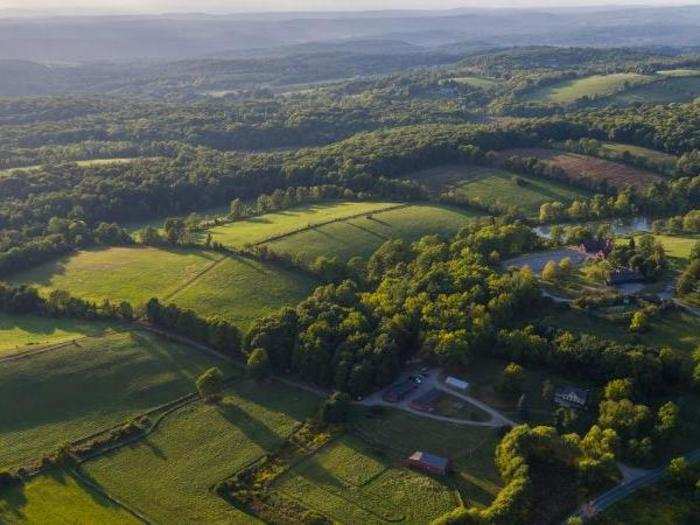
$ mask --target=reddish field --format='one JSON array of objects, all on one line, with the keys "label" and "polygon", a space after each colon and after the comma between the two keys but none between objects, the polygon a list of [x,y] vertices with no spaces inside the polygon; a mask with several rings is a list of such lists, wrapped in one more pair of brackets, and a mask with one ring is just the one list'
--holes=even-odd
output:
[{"label": "reddish field", "polygon": [[513,156],[528,157],[534,157],[551,163],[561,168],[573,179],[580,179],[607,180],[610,185],[617,188],[622,188],[628,185],[637,188],[642,188],[653,182],[664,180],[659,176],[650,172],[623,164],[584,155],[541,148],[513,148],[498,152],[502,158]]}]

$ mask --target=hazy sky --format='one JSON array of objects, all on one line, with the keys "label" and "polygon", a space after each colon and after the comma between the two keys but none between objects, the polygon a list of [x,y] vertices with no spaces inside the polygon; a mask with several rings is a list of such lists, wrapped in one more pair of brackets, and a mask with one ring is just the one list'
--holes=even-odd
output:
[{"label": "hazy sky", "polygon": [[463,7],[479,7],[512,6],[521,7],[609,5],[635,4],[642,5],[660,5],[699,4],[700,0],[114,0],[110,1],[100,0],[0,0],[0,8],[55,11],[81,9],[87,9],[91,11],[120,12],[213,12],[322,10],[352,10],[405,9],[425,8],[432,9]]}]

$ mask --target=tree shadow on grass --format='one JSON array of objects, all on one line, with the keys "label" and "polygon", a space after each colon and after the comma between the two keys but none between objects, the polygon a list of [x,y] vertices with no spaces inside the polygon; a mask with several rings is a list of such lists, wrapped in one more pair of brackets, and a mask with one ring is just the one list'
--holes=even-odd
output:
[{"label": "tree shadow on grass", "polygon": [[363,231],[371,235],[381,239],[383,240],[387,240],[390,238],[387,236],[374,231],[369,228],[360,225],[349,221],[347,221],[346,224],[353,227]]},{"label": "tree shadow on grass", "polygon": [[250,440],[268,452],[282,441],[282,437],[264,423],[241,408],[232,400],[225,398],[217,405],[217,409],[220,415],[246,436]]}]

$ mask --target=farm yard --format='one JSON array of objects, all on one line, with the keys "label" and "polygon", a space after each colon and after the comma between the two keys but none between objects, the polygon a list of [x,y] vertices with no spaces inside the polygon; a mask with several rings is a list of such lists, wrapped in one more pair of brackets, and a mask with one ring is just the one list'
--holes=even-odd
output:
[{"label": "farm yard", "polygon": [[310,262],[319,256],[336,256],[342,260],[347,260],[354,256],[368,257],[387,240],[397,238],[413,241],[425,235],[438,234],[448,237],[454,234],[470,220],[480,215],[476,213],[440,205],[417,204],[345,220],[306,230],[265,244],[273,250],[299,256],[304,260]]},{"label": "farm yard", "polygon": [[236,385],[227,390],[222,401],[217,405],[208,405],[198,401],[184,407],[167,416],[157,429],[142,441],[83,464],[81,469],[89,479],[156,522],[252,523],[252,517],[242,513],[211,491],[212,486],[277,448],[299,423],[311,415],[318,405],[319,400],[315,395],[276,383],[259,384],[240,379]]},{"label": "farm yard", "polygon": [[215,365],[228,372],[229,367],[224,360],[180,344],[167,342],[148,332],[115,332],[102,336],[83,338],[45,352],[14,359],[6,358],[0,369],[0,397],[5,400],[0,406],[0,468],[18,465],[41,457],[44,453],[55,452],[60,445],[123,422],[153,408],[193,392],[194,379],[204,370]]},{"label": "farm yard", "polygon": [[97,523],[107,525],[138,525],[142,522],[123,508],[86,485],[72,475],[59,470],[55,470],[32,479],[23,485],[5,492],[0,500],[0,523],[11,525],[27,523],[52,523],[79,524]]},{"label": "farm yard", "polygon": [[628,185],[640,189],[654,182],[662,181],[662,177],[651,172],[619,163],[584,155],[541,148],[513,148],[499,151],[499,156],[504,159],[511,156],[528,157],[534,157],[552,164],[564,170],[573,180],[586,181],[605,181],[614,188],[622,189]]}]

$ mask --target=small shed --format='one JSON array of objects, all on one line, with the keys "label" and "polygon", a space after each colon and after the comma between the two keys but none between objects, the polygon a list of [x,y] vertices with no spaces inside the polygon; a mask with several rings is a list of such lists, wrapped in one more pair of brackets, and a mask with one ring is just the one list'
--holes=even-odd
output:
[{"label": "small shed", "polygon": [[445,385],[451,388],[460,392],[466,392],[470,386],[468,382],[457,378],[452,376],[448,376],[445,380]]},{"label": "small shed", "polygon": [[420,451],[416,451],[406,460],[409,466],[422,471],[431,474],[443,476],[447,474],[450,468],[450,459]]},{"label": "small shed", "polygon": [[555,390],[554,400],[557,405],[571,408],[582,409],[586,407],[589,395],[589,391],[584,389],[568,386],[560,387]]},{"label": "small shed", "polygon": [[642,282],[644,281],[644,276],[637,271],[629,268],[617,268],[612,270],[607,281],[607,285],[619,285],[631,283]]}]

